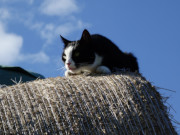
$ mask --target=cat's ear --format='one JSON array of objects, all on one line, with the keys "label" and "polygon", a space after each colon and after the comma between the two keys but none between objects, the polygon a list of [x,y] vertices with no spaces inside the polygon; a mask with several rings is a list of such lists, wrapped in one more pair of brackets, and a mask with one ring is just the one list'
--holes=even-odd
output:
[{"label": "cat's ear", "polygon": [[80,40],[82,41],[89,42],[87,43],[91,42],[91,36],[89,32],[88,32],[85,28],[83,32]]},{"label": "cat's ear", "polygon": [[66,46],[72,41],[70,41],[66,39],[60,35],[60,37],[63,42],[66,48]]}]

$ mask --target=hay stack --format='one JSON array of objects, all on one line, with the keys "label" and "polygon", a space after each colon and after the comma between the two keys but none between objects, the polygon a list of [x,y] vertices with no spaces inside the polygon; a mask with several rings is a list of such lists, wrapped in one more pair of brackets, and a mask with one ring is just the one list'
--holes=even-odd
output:
[{"label": "hay stack", "polygon": [[177,134],[172,125],[166,111],[166,107],[163,105],[161,96],[146,80],[139,75],[131,73],[123,73],[118,75],[96,76],[75,76],[67,78],[64,77],[50,78],[43,80],[37,80],[32,82],[20,84],[0,89],[0,134],[63,134],[110,134],[131,135],[136,134],[140,135],[144,134],[151,135],[166,135],[164,134],[172,135]]}]

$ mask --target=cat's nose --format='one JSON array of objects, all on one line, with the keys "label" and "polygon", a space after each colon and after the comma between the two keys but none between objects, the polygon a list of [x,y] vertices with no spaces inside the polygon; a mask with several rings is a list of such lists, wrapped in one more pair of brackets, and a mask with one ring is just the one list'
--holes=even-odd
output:
[{"label": "cat's nose", "polygon": [[72,64],[69,62],[66,64],[69,66]]}]

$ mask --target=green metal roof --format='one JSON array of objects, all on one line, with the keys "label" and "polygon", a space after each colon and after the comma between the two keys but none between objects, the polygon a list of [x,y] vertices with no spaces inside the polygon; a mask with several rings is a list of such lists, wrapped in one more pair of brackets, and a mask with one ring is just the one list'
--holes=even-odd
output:
[{"label": "green metal roof", "polygon": [[13,85],[15,80],[15,82],[17,82],[22,81],[20,82],[25,82],[35,80],[38,78],[40,79],[44,79],[45,77],[37,73],[31,72],[24,69],[20,67],[15,67],[1,66],[0,64],[0,83],[1,87],[3,85]]}]

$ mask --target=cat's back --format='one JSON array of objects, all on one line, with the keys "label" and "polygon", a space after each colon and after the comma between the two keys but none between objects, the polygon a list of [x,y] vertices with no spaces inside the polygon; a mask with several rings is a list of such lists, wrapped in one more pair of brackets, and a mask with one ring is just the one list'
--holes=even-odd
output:
[{"label": "cat's back", "polygon": [[92,46],[95,47],[93,48],[99,52],[101,52],[105,54],[110,53],[118,54],[121,53],[120,49],[109,39],[104,36],[103,36],[99,34],[94,34],[92,35],[91,36],[92,42]]},{"label": "cat's back", "polygon": [[99,34],[93,34],[92,36],[91,34],[92,42],[96,44],[100,43],[103,44],[101,43],[111,44],[115,44],[113,42],[104,36],[103,36]]}]

